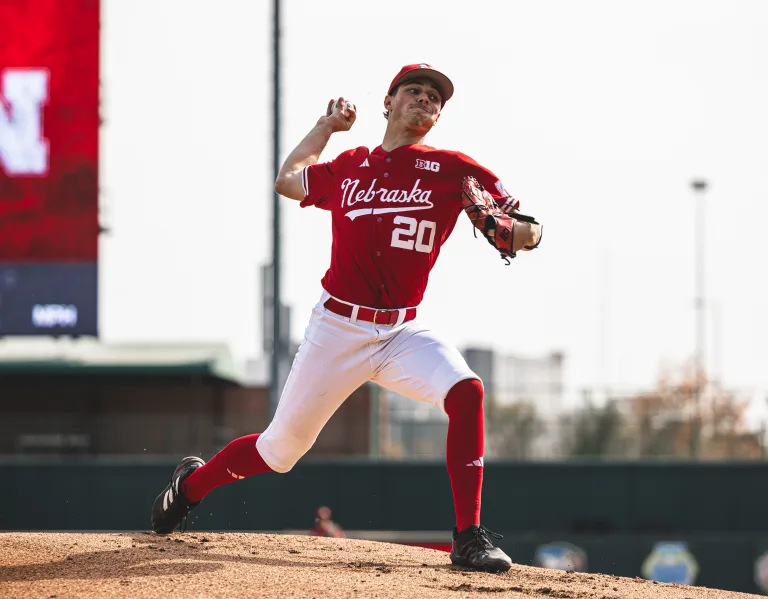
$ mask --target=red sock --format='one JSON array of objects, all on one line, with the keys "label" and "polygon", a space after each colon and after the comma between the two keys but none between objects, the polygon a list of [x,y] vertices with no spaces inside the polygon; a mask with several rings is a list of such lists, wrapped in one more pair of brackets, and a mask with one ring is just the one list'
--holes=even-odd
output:
[{"label": "red sock", "polygon": [[220,451],[204,465],[196,469],[183,482],[183,492],[188,501],[195,503],[203,499],[210,491],[219,486],[250,476],[271,471],[256,448],[256,444],[259,434],[252,434],[235,439]]},{"label": "red sock", "polygon": [[480,525],[481,496],[483,473],[484,429],[483,408],[483,384],[477,379],[465,379],[454,386],[445,398],[445,410],[449,417],[446,454],[447,467],[451,482],[455,508],[457,528],[460,532],[472,525]]}]

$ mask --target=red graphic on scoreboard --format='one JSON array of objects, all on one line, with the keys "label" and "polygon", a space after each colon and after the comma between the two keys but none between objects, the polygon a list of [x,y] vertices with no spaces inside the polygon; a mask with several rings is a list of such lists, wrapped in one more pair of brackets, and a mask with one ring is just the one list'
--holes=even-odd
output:
[{"label": "red graphic on scoreboard", "polygon": [[100,5],[98,0],[41,0],[34,2],[0,0],[0,263],[33,263],[96,262],[98,242],[99,32]]}]

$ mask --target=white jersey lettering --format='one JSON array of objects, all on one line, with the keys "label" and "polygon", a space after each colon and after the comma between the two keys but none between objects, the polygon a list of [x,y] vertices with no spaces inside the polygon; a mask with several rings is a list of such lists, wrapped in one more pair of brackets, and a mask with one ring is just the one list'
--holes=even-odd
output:
[{"label": "white jersey lettering", "polygon": [[421,180],[417,179],[411,191],[399,189],[376,188],[377,179],[373,179],[367,191],[358,190],[360,180],[348,178],[341,183],[342,193],[342,207],[350,207],[361,202],[370,203],[378,194],[380,202],[406,204],[411,203],[420,205],[416,206],[395,208],[360,208],[347,212],[346,216],[353,220],[360,215],[393,212],[400,212],[433,208],[430,198],[432,190],[422,190],[420,186]]}]

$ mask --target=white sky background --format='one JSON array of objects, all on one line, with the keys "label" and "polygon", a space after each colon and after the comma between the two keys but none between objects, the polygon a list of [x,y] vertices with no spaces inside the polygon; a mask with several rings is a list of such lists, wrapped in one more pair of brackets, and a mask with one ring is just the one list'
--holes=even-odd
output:
[{"label": "white sky background", "polygon": [[[694,350],[694,197],[689,181],[702,176],[712,184],[706,195],[707,293],[719,317],[709,319],[708,361],[728,386],[768,390],[768,295],[765,282],[768,210],[768,3],[758,1],[485,1],[415,4],[409,1],[328,3],[305,0],[283,1],[283,158],[315,123],[331,97],[342,95],[357,104],[359,117],[352,131],[334,135],[322,158],[329,159],[351,146],[379,146],[386,126],[380,111],[388,83],[404,63],[428,62],[451,76],[457,89],[427,143],[465,152],[497,173],[507,188],[546,227],[541,248],[505,265],[462,215],[433,272],[420,315],[460,347],[472,344],[528,356],[562,349],[567,355],[566,385],[573,388],[604,384],[621,387],[653,384],[661,365],[686,359]],[[103,86],[102,185],[105,216],[113,232],[101,242],[101,331],[107,341],[225,341],[240,360],[261,351],[259,267],[270,259],[272,202],[271,1],[238,0],[213,3],[199,0],[103,1]],[[330,261],[330,215],[283,199],[284,300],[293,307],[293,338],[300,339]]]}]

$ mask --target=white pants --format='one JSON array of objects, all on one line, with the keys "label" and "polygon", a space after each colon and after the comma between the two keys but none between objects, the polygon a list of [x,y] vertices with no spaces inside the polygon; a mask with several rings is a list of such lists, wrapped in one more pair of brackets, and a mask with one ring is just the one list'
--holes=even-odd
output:
[{"label": "white pants", "polygon": [[388,326],[361,321],[355,322],[324,309],[323,303],[331,296],[325,291],[315,307],[285,385],[273,420],[257,441],[257,448],[268,466],[278,472],[288,472],[311,447],[320,432],[332,415],[353,392],[367,381],[372,381],[385,388],[412,399],[431,403],[443,409],[445,397],[451,388],[461,380],[479,378],[469,367],[458,350],[415,320]]}]

